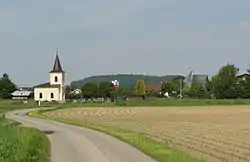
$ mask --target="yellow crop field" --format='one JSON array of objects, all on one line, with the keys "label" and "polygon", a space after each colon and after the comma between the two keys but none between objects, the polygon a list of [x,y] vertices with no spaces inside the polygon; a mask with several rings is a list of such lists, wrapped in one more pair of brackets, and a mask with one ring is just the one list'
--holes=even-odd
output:
[{"label": "yellow crop field", "polygon": [[122,128],[127,130],[131,130],[144,133],[154,139],[166,142],[166,144],[184,151],[198,158],[204,158],[209,162],[250,162],[250,106],[208,106],[185,107],[181,107],[138,107],[92,108],[77,108],[61,109],[54,111],[49,111],[44,114],[47,116],[65,119],[73,119],[80,122],[86,121],[97,124],[102,125]]}]

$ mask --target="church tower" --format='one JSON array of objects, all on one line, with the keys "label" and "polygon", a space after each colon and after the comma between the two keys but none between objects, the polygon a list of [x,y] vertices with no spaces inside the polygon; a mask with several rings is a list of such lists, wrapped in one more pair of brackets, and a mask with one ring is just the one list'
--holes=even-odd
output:
[{"label": "church tower", "polygon": [[50,85],[58,85],[60,87],[59,90],[59,100],[61,101],[65,101],[65,87],[64,89],[65,83],[65,71],[63,71],[60,61],[59,56],[59,51],[58,49],[56,55],[53,68],[50,72]]}]

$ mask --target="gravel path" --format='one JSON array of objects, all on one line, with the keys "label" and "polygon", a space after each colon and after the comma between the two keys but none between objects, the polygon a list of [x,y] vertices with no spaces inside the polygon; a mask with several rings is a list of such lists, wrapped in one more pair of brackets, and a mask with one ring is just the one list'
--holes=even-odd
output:
[{"label": "gravel path", "polygon": [[6,117],[20,122],[27,126],[36,128],[45,132],[47,135],[51,143],[51,161],[54,162],[156,162],[150,158],[133,147],[112,137],[102,133],[84,128],[65,124],[54,121],[42,119],[33,118],[26,115],[27,111],[28,112],[32,110],[20,110],[18,111],[13,111],[6,114]]}]

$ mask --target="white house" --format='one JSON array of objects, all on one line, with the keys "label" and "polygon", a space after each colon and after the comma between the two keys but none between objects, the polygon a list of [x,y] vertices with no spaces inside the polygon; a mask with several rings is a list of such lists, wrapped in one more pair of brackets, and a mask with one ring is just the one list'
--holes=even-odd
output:
[{"label": "white house", "polygon": [[65,100],[65,86],[64,88],[65,82],[65,73],[62,69],[58,54],[58,50],[57,52],[53,68],[50,72],[50,81],[46,83],[38,85],[34,87],[34,100],[37,101],[53,101],[64,102]]},{"label": "white house", "polygon": [[76,89],[72,91],[69,93],[76,95],[78,95],[82,93],[81,89]]},{"label": "white house", "polygon": [[27,100],[29,97],[31,93],[31,91],[20,89],[21,90],[14,91],[12,94],[12,99],[17,100]]}]

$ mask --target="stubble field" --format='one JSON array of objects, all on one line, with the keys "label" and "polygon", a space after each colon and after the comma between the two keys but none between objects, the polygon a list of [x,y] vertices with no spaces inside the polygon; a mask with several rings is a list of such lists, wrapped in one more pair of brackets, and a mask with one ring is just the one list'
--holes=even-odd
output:
[{"label": "stubble field", "polygon": [[205,106],[200,107],[196,106],[197,107],[143,107],[105,108],[78,108],[62,109],[54,111],[50,111],[45,113],[46,116],[55,117],[61,119],[73,119],[78,122],[83,122],[87,121],[95,124],[122,128],[127,130],[131,130],[144,133],[154,139],[166,142],[170,146],[175,147],[199,158],[204,158],[209,162],[250,162],[250,106]]}]

